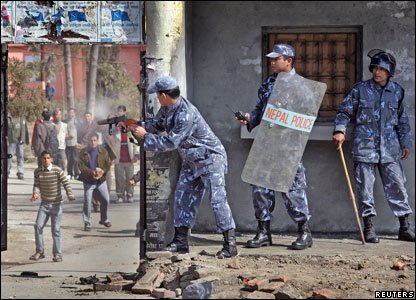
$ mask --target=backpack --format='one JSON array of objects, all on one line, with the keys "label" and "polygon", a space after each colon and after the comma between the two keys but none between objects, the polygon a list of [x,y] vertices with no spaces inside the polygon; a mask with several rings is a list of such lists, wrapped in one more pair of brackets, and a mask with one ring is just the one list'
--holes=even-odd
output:
[{"label": "backpack", "polygon": [[53,155],[54,154],[58,153],[59,149],[59,142],[57,137],[57,133],[55,127],[53,126],[50,127],[44,124],[41,125],[45,126],[47,133],[44,144],[44,148]]}]

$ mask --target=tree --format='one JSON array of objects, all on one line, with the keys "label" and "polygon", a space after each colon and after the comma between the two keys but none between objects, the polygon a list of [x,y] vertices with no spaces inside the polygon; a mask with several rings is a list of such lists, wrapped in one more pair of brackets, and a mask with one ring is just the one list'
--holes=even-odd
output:
[{"label": "tree", "polygon": [[[57,66],[58,65],[57,60],[57,56],[55,52],[57,48],[53,46],[49,46],[32,44],[29,47],[29,51],[34,54],[40,54],[40,61],[32,62],[30,67],[34,70],[38,69],[38,74],[40,75],[41,81],[46,81],[51,79],[55,77]],[[48,55],[46,59],[46,54]]]},{"label": "tree", "polygon": [[[87,110],[98,116],[110,111],[114,111],[118,105],[123,104],[129,107],[135,107],[131,110],[130,116],[135,115],[140,111],[138,107],[138,102],[133,100],[138,98],[137,89],[127,72],[123,67],[123,62],[120,61],[119,55],[120,51],[118,46],[114,45],[105,47],[105,46],[92,45],[90,50],[89,61],[89,69],[87,79],[87,102],[86,106]],[[100,110],[95,109],[98,104]]]},{"label": "tree", "polygon": [[[157,78],[167,75],[172,75],[179,79],[172,65],[175,61],[174,56],[179,57],[180,62],[186,60],[180,49],[184,49],[180,43],[184,37],[184,1],[146,1],[146,38],[146,56],[156,58],[152,63],[155,71],[149,72],[149,83],[154,83]],[[161,177],[163,182],[159,183],[159,187],[153,191],[158,199],[167,199],[166,190],[173,191],[175,187],[179,173],[180,160],[178,156],[177,152],[169,151],[171,152],[156,152],[146,156],[145,170],[145,174],[150,174],[156,170],[156,172],[160,171],[166,175]],[[152,243],[160,247],[168,241],[168,237],[173,235],[173,226],[167,226],[169,218],[168,215],[169,207],[164,207],[159,204],[155,207],[153,203],[146,203],[146,209],[157,210],[160,212],[160,219],[156,221],[159,226],[159,230],[166,234],[156,234],[157,238],[149,238],[148,243]],[[159,101],[155,100],[155,96],[151,95],[153,102],[152,107],[155,115],[160,107]],[[149,187],[156,184],[148,177],[145,184]],[[173,203],[174,193],[170,192],[167,203]]]},{"label": "tree", "polygon": [[67,105],[68,109],[71,108],[75,107],[73,83],[72,70],[71,49],[69,44],[65,44],[63,50],[64,48],[64,55],[65,73],[66,77],[67,97]]},{"label": "tree", "polygon": [[100,45],[98,44],[93,44],[90,49],[89,62],[89,66],[87,80],[87,96],[86,111],[87,111],[91,112],[94,116],[95,107],[96,93],[96,83],[98,63],[98,57]]},{"label": "tree", "polygon": [[8,97],[9,101],[8,108],[12,116],[17,116],[24,115],[28,121],[34,121],[42,110],[43,102],[43,91],[39,88],[27,88],[30,79],[36,74],[38,74],[38,68],[34,67],[32,63],[29,63],[27,67],[24,62],[16,58],[10,58],[8,64],[8,71],[9,93]]}]

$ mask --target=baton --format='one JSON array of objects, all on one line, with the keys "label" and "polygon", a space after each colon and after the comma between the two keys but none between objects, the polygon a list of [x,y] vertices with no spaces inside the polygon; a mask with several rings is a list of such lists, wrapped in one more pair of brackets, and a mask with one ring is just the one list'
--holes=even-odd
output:
[{"label": "baton", "polygon": [[338,148],[338,149],[340,153],[343,166],[348,185],[351,198],[353,205],[354,210],[356,219],[360,232],[362,243],[364,246],[365,242],[365,241],[361,225],[360,220],[358,215],[358,211],[356,205],[355,196],[352,187],[345,160],[343,152],[342,145]]}]

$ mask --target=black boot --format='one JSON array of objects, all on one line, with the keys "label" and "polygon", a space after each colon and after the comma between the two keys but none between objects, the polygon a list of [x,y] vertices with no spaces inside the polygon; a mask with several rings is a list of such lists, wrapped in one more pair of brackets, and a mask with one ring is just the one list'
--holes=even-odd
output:
[{"label": "black boot", "polygon": [[307,221],[303,221],[298,223],[298,231],[299,235],[297,239],[292,243],[292,247],[291,248],[295,250],[302,250],[307,249],[307,248],[312,246],[313,243],[310,229],[309,229]]},{"label": "black boot", "polygon": [[235,233],[234,229],[230,229],[230,230],[223,232],[224,239],[223,248],[219,251],[217,252],[216,257],[220,259],[232,257],[237,255],[237,251]]},{"label": "black boot", "polygon": [[406,216],[399,217],[400,226],[399,230],[399,234],[398,239],[401,240],[406,241],[415,242],[415,235],[413,231],[412,232],[409,225],[408,216],[409,215],[404,215]]},{"label": "black boot", "polygon": [[366,216],[368,217],[363,217],[364,223],[364,237],[366,242],[369,243],[379,243],[379,239],[376,234],[374,226],[372,223],[371,218],[373,216]]},{"label": "black boot", "polygon": [[164,250],[166,251],[184,253],[188,253],[189,251],[188,240],[189,228],[185,227],[186,226],[182,226],[180,227],[175,227],[175,234],[173,239],[171,243],[168,244]]},{"label": "black boot", "polygon": [[246,247],[249,248],[258,248],[264,246],[268,246],[272,245],[272,241],[270,227],[270,220],[268,221],[258,221],[257,233],[255,237],[251,240],[246,241]]}]

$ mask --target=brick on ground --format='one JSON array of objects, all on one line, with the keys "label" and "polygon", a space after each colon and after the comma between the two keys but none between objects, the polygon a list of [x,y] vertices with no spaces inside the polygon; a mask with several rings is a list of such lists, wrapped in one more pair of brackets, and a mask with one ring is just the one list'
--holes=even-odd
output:
[{"label": "brick on ground", "polygon": [[247,295],[246,298],[247,299],[275,299],[275,296],[273,294],[259,291],[254,291],[254,292]]},{"label": "brick on ground", "polygon": [[155,269],[151,269],[146,272],[146,274],[141,278],[140,278],[132,288],[132,293],[139,294],[150,294],[153,290],[154,288],[158,288],[162,282],[164,277],[164,273],[161,273],[159,270]]},{"label": "brick on ground", "polygon": [[176,297],[176,293],[174,291],[168,290],[164,288],[156,288],[152,291],[151,295],[156,298],[169,299],[175,298]]},{"label": "brick on ground", "polygon": [[172,252],[168,251],[149,251],[147,252],[146,253],[146,257],[150,259],[163,258],[171,258],[172,256]]},{"label": "brick on ground", "polygon": [[256,290],[260,290],[265,286],[269,284],[269,280],[270,279],[266,278],[261,279],[255,278],[251,280],[246,280],[244,283],[246,291],[247,290],[254,291]]},{"label": "brick on ground", "polygon": [[315,299],[339,299],[343,298],[339,293],[328,289],[316,289],[318,290],[314,290],[313,293],[312,298]]},{"label": "brick on ground", "polygon": [[126,281],[122,280],[124,281],[120,281],[108,283],[94,283],[93,287],[94,289],[94,291],[114,291],[131,290],[134,284],[134,282],[132,281]]},{"label": "brick on ground", "polygon": [[124,279],[120,273],[114,273],[107,275],[106,278],[108,282],[114,282],[123,281]]}]

